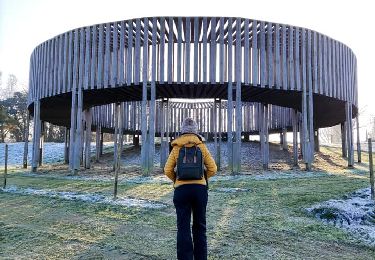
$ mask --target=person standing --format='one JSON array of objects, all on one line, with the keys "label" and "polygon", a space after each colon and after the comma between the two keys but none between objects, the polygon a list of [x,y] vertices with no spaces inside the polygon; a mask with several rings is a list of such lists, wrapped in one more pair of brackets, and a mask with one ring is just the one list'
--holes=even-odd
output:
[{"label": "person standing", "polygon": [[[173,201],[176,209],[177,221],[177,259],[207,259],[206,215],[206,211],[208,196],[208,179],[217,173],[217,167],[215,162],[203,141],[202,137],[198,135],[198,127],[196,122],[191,118],[185,118],[181,126],[181,136],[176,139],[172,142],[172,150],[164,168],[164,172],[168,178],[174,182],[174,194]],[[200,151],[198,154],[201,154],[204,167],[204,173],[201,178],[187,179],[179,178],[179,173],[175,172],[175,168],[179,161],[180,151],[183,146],[186,154],[186,147],[194,147]],[[191,215],[193,215],[192,233],[190,229]]]}]

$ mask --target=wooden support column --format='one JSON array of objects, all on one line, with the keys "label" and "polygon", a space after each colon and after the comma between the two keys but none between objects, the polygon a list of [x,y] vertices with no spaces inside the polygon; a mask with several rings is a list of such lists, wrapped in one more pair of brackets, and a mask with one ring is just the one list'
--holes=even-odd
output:
[{"label": "wooden support column", "polygon": [[358,113],[356,119],[357,139],[357,162],[360,163],[361,163],[361,148],[360,141],[359,124],[359,115]]},{"label": "wooden support column", "polygon": [[77,101],[77,114],[76,116],[77,122],[75,134],[74,151],[74,155],[73,159],[74,163],[72,174],[76,174],[80,168],[82,155],[82,130],[83,126],[82,121],[83,97],[82,89],[81,88],[78,90]]},{"label": "wooden support column", "polygon": [[221,168],[221,155],[222,137],[223,117],[222,106],[221,99],[219,99],[218,102],[218,114],[219,118],[218,133],[219,143],[218,141],[217,164],[217,168],[219,172]]},{"label": "wooden support column", "polygon": [[314,138],[313,115],[313,97],[312,86],[313,82],[311,70],[311,32],[307,30],[307,36],[304,31],[306,30],[302,29],[302,37],[301,41],[302,47],[302,107],[302,126],[304,147],[303,156],[306,167],[306,170],[310,171],[312,166],[314,155]]},{"label": "wooden support column", "polygon": [[40,114],[40,101],[35,99],[34,104],[34,111],[33,118],[34,122],[33,137],[33,145],[32,164],[32,172],[36,172],[37,170],[38,165],[39,161],[39,156],[40,136],[41,127]]},{"label": "wooden support column", "polygon": [[39,166],[42,166],[43,164],[44,146],[45,130],[46,123],[42,121],[41,124],[40,138],[39,149]]},{"label": "wooden support column", "polygon": [[30,117],[29,113],[27,116],[27,120],[26,124],[23,138],[24,140],[24,147],[23,164],[23,168],[27,169],[28,159],[28,151],[29,135]]},{"label": "wooden support column", "polygon": [[101,138],[101,126],[97,124],[96,129],[96,162],[99,162],[101,153],[100,154]]},{"label": "wooden support column", "polygon": [[86,110],[85,111],[86,124],[85,131],[85,154],[84,165],[85,169],[90,169],[91,165],[91,134],[92,116],[92,109],[90,108]]},{"label": "wooden support column", "polygon": [[169,151],[169,139],[167,131],[169,122],[168,117],[168,99],[163,99],[161,103],[161,114],[160,112],[161,118],[160,122],[161,126],[160,128],[161,130],[161,144],[160,157],[161,155],[160,162],[160,168],[164,168],[166,162],[168,157]]},{"label": "wooden support column", "polygon": [[236,24],[236,32],[235,55],[235,73],[236,87],[235,91],[236,95],[235,97],[236,103],[235,123],[236,127],[236,137],[233,156],[234,160],[233,165],[233,173],[238,175],[241,171],[241,153],[242,131],[242,110],[241,89],[242,61],[241,56],[242,58],[241,37],[241,19],[237,17]]},{"label": "wooden support column", "polygon": [[67,164],[69,163],[69,143],[68,139],[69,141],[70,129],[67,127],[65,127],[64,130],[64,163]]},{"label": "wooden support column", "polygon": [[346,122],[342,123],[341,124],[341,133],[342,149],[342,157],[345,158],[347,157],[347,150],[346,133]]},{"label": "wooden support column", "polygon": [[259,123],[260,131],[259,129],[260,139],[260,146],[262,158],[262,161],[263,169],[268,169],[269,165],[269,149],[268,138],[269,140],[268,131],[268,105],[260,102],[258,112],[259,110]]},{"label": "wooden support column", "polygon": [[287,128],[283,128],[282,131],[282,146],[283,150],[286,150],[284,151],[288,150],[287,137]]},{"label": "wooden support column", "polygon": [[115,115],[114,119],[115,129],[115,136],[114,141],[115,139],[114,146],[114,170],[115,174],[114,187],[114,199],[118,198],[117,197],[118,181],[118,176],[120,171],[121,165],[121,151],[120,149],[122,141],[122,120],[121,105],[120,103],[116,103],[115,108]]},{"label": "wooden support column", "polygon": [[293,109],[292,115],[293,133],[293,162],[294,166],[298,166],[298,116],[297,111]]},{"label": "wooden support column", "polygon": [[71,109],[71,122],[70,127],[69,146],[69,168],[72,172],[74,175],[74,168],[75,148],[75,140],[77,121],[77,101],[78,95],[76,89],[77,88],[73,88],[72,94]]},{"label": "wooden support column", "polygon": [[320,152],[320,148],[319,137],[319,129],[318,129],[314,131],[314,151],[316,152]]},{"label": "wooden support column", "polygon": [[219,164],[220,156],[220,152],[218,138],[218,112],[220,108],[220,101],[219,99],[215,99],[214,101],[213,108],[213,126],[214,136],[214,140],[215,162],[217,166]]},{"label": "wooden support column", "polygon": [[102,130],[101,129],[100,127],[101,132],[100,130],[100,156],[103,155],[103,151],[104,139],[104,134]]},{"label": "wooden support column", "polygon": [[354,153],[353,138],[353,134],[352,115],[352,106],[351,102],[346,102],[346,114],[347,134],[347,138],[348,158],[348,167],[351,168],[354,166]]},{"label": "wooden support column", "polygon": [[[233,169],[234,171],[233,164],[233,133],[232,131],[233,123],[233,75],[232,77],[233,63],[233,36],[230,32],[228,35],[228,41],[227,45],[228,51],[228,66],[227,64],[228,70],[228,76],[227,103],[227,141],[228,149],[227,147],[228,161],[228,169],[233,175]],[[232,28],[233,24],[232,18],[228,18],[228,24],[229,28]]]}]

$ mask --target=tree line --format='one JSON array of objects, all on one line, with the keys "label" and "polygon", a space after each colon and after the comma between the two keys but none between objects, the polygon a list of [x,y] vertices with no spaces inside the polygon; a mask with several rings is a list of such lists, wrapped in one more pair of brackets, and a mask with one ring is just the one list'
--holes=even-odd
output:
[{"label": "tree line", "polygon": [[[27,99],[28,95],[27,88],[20,86],[20,85],[16,76],[12,74],[8,75],[7,81],[3,85],[3,74],[0,70],[0,142],[10,141],[21,142],[26,140],[26,138],[30,138],[30,136],[26,136],[27,125],[29,120],[29,115],[27,107]],[[64,127],[56,126],[49,123],[45,123],[45,131],[44,140],[47,142],[60,142],[64,141]],[[29,129],[32,129],[32,121]]]}]

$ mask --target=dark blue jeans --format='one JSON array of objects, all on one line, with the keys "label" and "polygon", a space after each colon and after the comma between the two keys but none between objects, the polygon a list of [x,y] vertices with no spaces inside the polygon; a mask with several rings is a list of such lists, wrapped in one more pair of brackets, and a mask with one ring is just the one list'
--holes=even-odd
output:
[{"label": "dark blue jeans", "polygon": [[[179,260],[184,259],[192,260],[193,259],[198,260],[203,259],[207,259],[207,249],[206,226],[206,209],[208,197],[207,189],[205,185],[195,184],[185,184],[175,188],[173,201],[176,209],[177,219],[177,257]],[[192,233],[190,229],[191,212],[193,217]],[[191,232],[193,235],[193,240],[192,242]]]}]

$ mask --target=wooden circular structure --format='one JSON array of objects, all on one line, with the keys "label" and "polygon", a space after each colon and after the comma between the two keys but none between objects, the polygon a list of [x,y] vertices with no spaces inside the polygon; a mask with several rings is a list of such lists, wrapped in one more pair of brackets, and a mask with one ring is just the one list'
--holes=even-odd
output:
[{"label": "wooden circular structure", "polygon": [[[268,142],[268,104],[291,108],[300,124],[301,141],[305,164],[310,168],[313,160],[314,130],[346,122],[346,131],[349,165],[353,165],[352,118],[357,115],[357,69],[356,58],[351,49],[344,44],[312,30],[294,26],[242,18],[224,17],[148,17],[88,26],[64,33],[44,42],[35,48],[30,61],[29,108],[35,119],[34,155],[33,164],[35,169],[38,159],[38,141],[40,137],[40,120],[71,128],[70,142],[72,147],[76,140],[82,139],[82,112],[97,106],[114,103],[140,101],[141,113],[142,153],[142,167],[149,171],[145,165],[152,154],[146,154],[147,147],[152,146],[155,134],[156,100],[170,98],[211,98],[217,100],[227,100],[227,118],[225,122],[215,119],[216,125],[221,121],[226,127],[230,156],[229,162],[233,172],[240,172],[240,151],[243,121],[250,120],[250,114],[243,110],[242,102],[256,102],[262,104],[256,120],[263,126],[259,130],[262,142]],[[78,145],[71,154],[76,162],[75,168],[79,167],[79,160],[82,147]],[[120,117],[116,117],[117,128]]]}]

